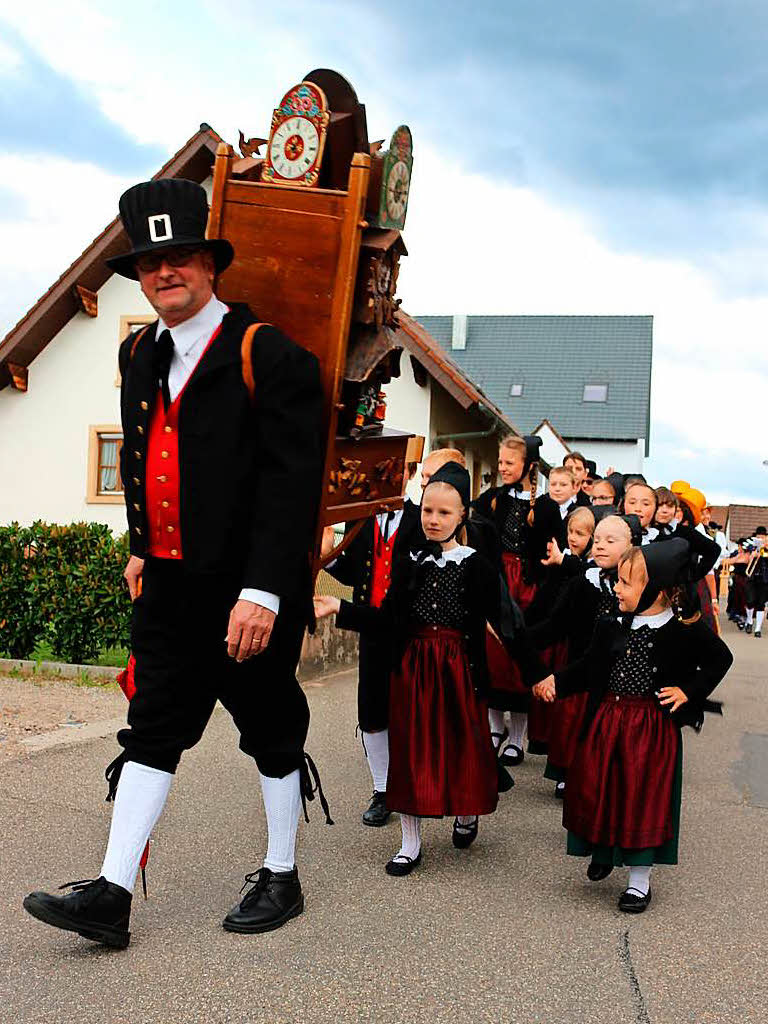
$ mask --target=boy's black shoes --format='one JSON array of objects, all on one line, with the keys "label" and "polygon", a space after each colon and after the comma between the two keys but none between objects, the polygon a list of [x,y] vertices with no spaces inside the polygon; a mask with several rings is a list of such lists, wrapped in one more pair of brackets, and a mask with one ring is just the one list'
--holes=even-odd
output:
[{"label": "boy's black shoes", "polygon": [[244,890],[250,883],[251,887],[239,904],[230,911],[223,921],[224,929],[232,932],[245,933],[258,933],[276,929],[303,912],[304,904],[303,895],[296,868],[286,872],[274,872],[264,867],[255,872],[245,876]]},{"label": "boy's black shoes", "polygon": [[391,813],[386,806],[386,792],[381,792],[374,790],[370,804],[362,816],[362,820],[365,825],[376,827],[380,827],[386,825]]},{"label": "boy's black shoes", "polygon": [[129,923],[132,899],[131,893],[120,886],[109,882],[104,877],[72,883],[60,888],[72,887],[72,891],[64,896],[57,896],[36,890],[23,900],[24,909],[38,920],[61,929],[75,932],[83,937],[113,948],[123,949],[128,946],[130,939]]},{"label": "boy's black shoes", "polygon": [[752,634],[753,627],[751,623],[747,623],[745,628],[745,632],[748,634]]},{"label": "boy's black shoes", "polygon": [[652,896],[650,887],[648,893],[644,896],[632,889],[625,890],[619,897],[618,906],[621,911],[632,913],[641,913],[645,911],[650,904]]}]

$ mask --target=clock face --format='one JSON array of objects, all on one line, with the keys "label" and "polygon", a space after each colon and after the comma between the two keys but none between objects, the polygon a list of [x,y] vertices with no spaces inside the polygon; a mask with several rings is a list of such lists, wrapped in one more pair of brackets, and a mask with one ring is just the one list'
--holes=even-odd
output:
[{"label": "clock face", "polygon": [[320,146],[320,136],[313,122],[303,116],[291,116],[277,127],[269,142],[269,159],[272,166],[280,177],[290,180],[296,180],[308,174],[317,163]]},{"label": "clock face", "polygon": [[410,182],[410,172],[405,162],[399,160],[391,166],[386,183],[386,207],[389,218],[393,221],[400,221],[404,220],[407,207]]}]

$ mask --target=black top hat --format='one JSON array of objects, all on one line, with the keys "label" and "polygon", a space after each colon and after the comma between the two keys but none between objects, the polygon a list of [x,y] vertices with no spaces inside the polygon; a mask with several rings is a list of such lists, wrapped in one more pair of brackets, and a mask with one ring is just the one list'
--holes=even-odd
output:
[{"label": "black top hat", "polygon": [[122,276],[136,280],[135,258],[141,255],[184,246],[197,246],[212,253],[217,274],[222,272],[232,261],[234,253],[231,243],[223,239],[205,239],[208,214],[207,194],[201,185],[189,180],[164,178],[138,184],[127,190],[121,197],[119,203],[120,218],[132,244],[132,250],[106,260],[108,266]]},{"label": "black top hat", "polygon": [[597,478],[597,466],[595,460],[586,460],[587,478],[589,480],[593,480]]},{"label": "black top hat", "polygon": [[468,471],[457,462],[447,462],[430,477],[428,485],[439,482],[447,484],[454,488],[459,494],[465,509],[469,509],[470,503],[470,477]]}]

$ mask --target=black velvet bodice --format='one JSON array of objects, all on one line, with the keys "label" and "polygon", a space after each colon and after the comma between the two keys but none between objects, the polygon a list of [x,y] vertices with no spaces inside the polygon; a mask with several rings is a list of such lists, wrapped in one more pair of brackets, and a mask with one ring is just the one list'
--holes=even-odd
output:
[{"label": "black velvet bodice", "polygon": [[421,571],[421,577],[412,607],[413,622],[418,626],[435,625],[460,630],[465,630],[467,615],[465,588],[467,559],[460,562],[449,561],[441,566],[433,562],[426,562]]}]

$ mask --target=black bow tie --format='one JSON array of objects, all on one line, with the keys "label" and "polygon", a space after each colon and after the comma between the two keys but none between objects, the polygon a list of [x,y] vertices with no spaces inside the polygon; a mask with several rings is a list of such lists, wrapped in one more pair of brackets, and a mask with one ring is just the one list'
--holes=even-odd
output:
[{"label": "black bow tie", "polygon": [[168,380],[170,367],[174,351],[174,344],[169,329],[164,329],[156,340],[153,356],[153,370],[154,376],[161,390],[165,410],[167,411],[170,405],[170,397]]}]

